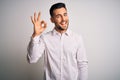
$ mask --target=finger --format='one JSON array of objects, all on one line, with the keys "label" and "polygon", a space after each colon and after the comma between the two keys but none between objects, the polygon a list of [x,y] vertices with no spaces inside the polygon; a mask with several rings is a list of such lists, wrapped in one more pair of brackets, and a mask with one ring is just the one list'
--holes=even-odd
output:
[{"label": "finger", "polygon": [[39,11],[37,19],[39,22],[40,18],[41,13]]},{"label": "finger", "polygon": [[47,27],[47,23],[46,22],[42,20],[41,23],[42,27],[45,28]]},{"label": "finger", "polygon": [[46,28],[47,27],[47,23],[45,22],[44,24],[44,28]]},{"label": "finger", "polygon": [[42,19],[41,24],[41,26],[44,27],[44,21]]},{"label": "finger", "polygon": [[36,23],[36,11],[34,14],[34,20]]},{"label": "finger", "polygon": [[31,15],[31,20],[34,25],[34,21],[32,16]]}]

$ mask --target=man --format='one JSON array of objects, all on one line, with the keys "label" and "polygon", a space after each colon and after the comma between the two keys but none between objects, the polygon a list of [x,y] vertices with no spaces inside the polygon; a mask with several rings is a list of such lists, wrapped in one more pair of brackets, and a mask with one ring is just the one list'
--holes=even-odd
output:
[{"label": "man", "polygon": [[43,33],[44,30],[46,29],[47,25],[45,21],[41,21],[40,18],[40,12],[37,17],[35,12],[34,15],[34,19],[32,16],[31,19],[34,26],[34,31],[30,42],[28,48],[28,52],[27,56],[29,64],[30,63],[36,63],[41,56],[44,55],[45,80],[87,80],[88,68],[88,61],[86,57],[85,49],[83,43],[82,38],[83,37],[79,36],[68,29],[69,21],[69,20],[66,7],[64,3],[57,3],[51,6],[53,7],[50,8],[51,22],[55,24],[55,26],[53,30],[44,34]]}]

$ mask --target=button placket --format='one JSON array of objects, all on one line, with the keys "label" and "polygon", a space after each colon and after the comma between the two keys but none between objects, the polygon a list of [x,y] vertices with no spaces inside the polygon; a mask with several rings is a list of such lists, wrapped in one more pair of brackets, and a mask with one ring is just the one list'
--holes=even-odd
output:
[{"label": "button placket", "polygon": [[63,44],[64,34],[62,34],[60,39],[61,41],[61,80],[63,80],[63,64],[64,60],[63,53]]}]

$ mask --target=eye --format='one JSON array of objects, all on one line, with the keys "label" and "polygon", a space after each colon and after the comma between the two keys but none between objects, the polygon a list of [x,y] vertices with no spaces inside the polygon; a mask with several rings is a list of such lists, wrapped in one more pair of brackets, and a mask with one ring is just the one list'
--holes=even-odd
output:
[{"label": "eye", "polygon": [[64,13],[64,16],[67,16],[67,13]]},{"label": "eye", "polygon": [[59,18],[60,16],[61,15],[56,15],[56,18]]}]

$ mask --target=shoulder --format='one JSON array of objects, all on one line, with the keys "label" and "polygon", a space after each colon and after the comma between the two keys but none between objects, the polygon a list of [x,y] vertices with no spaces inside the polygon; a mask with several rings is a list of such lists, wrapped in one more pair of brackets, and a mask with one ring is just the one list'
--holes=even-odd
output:
[{"label": "shoulder", "polygon": [[42,34],[42,38],[48,37],[52,36],[52,31],[47,31],[49,32],[46,32]]},{"label": "shoulder", "polygon": [[71,36],[78,39],[81,38],[82,38],[82,34],[79,34],[70,30]]},{"label": "shoulder", "polygon": [[82,34],[79,34],[75,32],[71,31],[70,31],[72,39],[73,37],[77,43],[79,43],[83,42],[83,38]]}]

